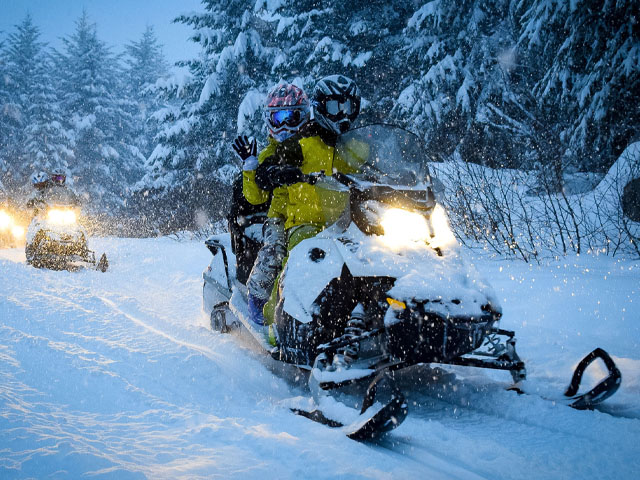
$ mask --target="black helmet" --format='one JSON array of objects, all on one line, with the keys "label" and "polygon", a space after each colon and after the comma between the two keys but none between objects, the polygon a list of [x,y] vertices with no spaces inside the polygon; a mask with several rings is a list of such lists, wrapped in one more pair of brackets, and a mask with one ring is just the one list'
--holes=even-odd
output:
[{"label": "black helmet", "polygon": [[314,118],[319,125],[338,134],[346,132],[359,113],[360,109],[361,99],[359,91],[355,82],[351,79],[342,75],[332,75],[323,78],[316,85],[314,89],[313,96]]}]

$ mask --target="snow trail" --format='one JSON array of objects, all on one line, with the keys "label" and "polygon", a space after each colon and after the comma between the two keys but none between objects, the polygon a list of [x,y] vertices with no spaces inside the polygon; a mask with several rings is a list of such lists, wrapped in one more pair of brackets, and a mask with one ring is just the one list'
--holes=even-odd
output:
[{"label": "snow trail", "polygon": [[[24,264],[24,254],[17,250],[0,250],[0,478],[271,478],[410,478],[505,479],[519,476],[529,478],[632,478],[640,468],[640,422],[637,418],[640,363],[638,323],[640,304],[636,301],[638,263],[586,257],[557,273],[556,263],[537,266],[478,258],[479,269],[491,280],[505,307],[504,327],[517,330],[520,351],[529,366],[529,390],[544,396],[558,395],[568,381],[572,365],[600,342],[616,357],[623,372],[623,386],[607,407],[625,412],[633,418],[614,417],[601,412],[578,412],[535,395],[521,396],[502,390],[509,382],[508,373],[420,367],[404,373],[399,379],[410,403],[410,413],[405,423],[378,444],[361,444],[343,437],[340,433],[291,414],[283,405],[292,397],[305,394],[304,376],[257,353],[244,338],[211,332],[201,308],[201,274],[211,256],[200,242],[181,242],[165,239],[98,239],[96,251],[108,253],[111,271],[54,272],[34,269]],[[553,280],[570,282],[562,292],[555,292]],[[612,271],[606,283],[600,280],[604,271]],[[582,289],[572,288],[571,281],[582,284]]]}]

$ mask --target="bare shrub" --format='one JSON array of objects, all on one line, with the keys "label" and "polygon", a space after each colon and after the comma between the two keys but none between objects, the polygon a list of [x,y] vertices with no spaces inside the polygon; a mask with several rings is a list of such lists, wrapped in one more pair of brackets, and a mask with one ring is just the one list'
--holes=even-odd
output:
[{"label": "bare shrub", "polygon": [[623,210],[624,188],[634,179],[640,178],[640,142],[631,145],[622,155],[595,189],[585,193],[569,195],[562,187],[555,173],[539,169],[533,172],[504,169],[494,169],[470,163],[454,161],[433,165],[435,175],[445,184],[446,192],[442,199],[448,209],[452,225],[463,245],[479,242],[499,254],[516,256],[526,261],[536,260],[541,256],[573,253],[598,252],[614,255],[623,253],[640,257],[640,223],[633,221]]}]

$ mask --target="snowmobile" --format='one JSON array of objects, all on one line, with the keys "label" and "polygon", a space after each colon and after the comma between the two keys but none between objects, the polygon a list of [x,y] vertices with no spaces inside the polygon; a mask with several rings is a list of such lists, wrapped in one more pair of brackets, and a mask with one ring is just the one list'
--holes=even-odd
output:
[{"label": "snowmobile", "polygon": [[[526,376],[525,364],[517,354],[515,332],[499,328],[502,310],[494,292],[473,266],[466,263],[448,223],[446,212],[438,199],[442,192],[441,184],[430,176],[421,142],[415,135],[394,126],[376,125],[352,130],[339,138],[334,152],[361,173],[321,172],[311,175],[328,227],[315,237],[302,241],[291,250],[278,284],[278,295],[273,332],[276,341],[269,342],[262,328],[254,325],[247,314],[246,287],[235,280],[224,239],[215,235],[204,242],[214,256],[204,275],[204,309],[211,314],[211,328],[224,332],[239,327],[246,329],[273,358],[310,371],[309,384],[315,403],[291,408],[294,412],[333,427],[341,427],[353,439],[373,439],[400,425],[408,413],[404,395],[393,385],[393,372],[420,364],[438,363],[509,371],[517,390]],[[579,364],[567,394],[575,408],[589,408],[614,394],[620,383],[620,374],[607,353],[598,349]],[[359,415],[347,426],[320,408],[323,398],[362,383],[368,384]],[[585,368],[597,358],[602,358],[611,372],[608,378],[586,394],[576,395]],[[379,398],[379,391],[387,391],[383,399]]]},{"label": "snowmobile", "polygon": [[68,270],[73,271],[83,268],[94,268],[104,273],[108,268],[108,261],[105,253],[96,263],[95,253],[88,248],[88,236],[86,230],[78,221],[79,213],[79,207],[73,202],[58,198],[55,203],[46,204],[42,203],[36,208],[36,212],[27,230],[25,251],[27,263],[37,268],[45,268],[53,270]]}]

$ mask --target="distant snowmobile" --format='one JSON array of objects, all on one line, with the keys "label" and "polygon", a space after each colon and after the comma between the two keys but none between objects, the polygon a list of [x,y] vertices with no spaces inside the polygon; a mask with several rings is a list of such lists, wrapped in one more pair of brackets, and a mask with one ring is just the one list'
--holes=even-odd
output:
[{"label": "distant snowmobile", "polygon": [[[379,125],[355,129],[340,137],[334,153],[358,168],[361,174],[348,175],[327,171],[316,184],[328,227],[315,237],[303,241],[292,249],[280,280],[275,319],[276,346],[269,344],[263,331],[249,320],[246,304],[246,287],[235,280],[223,239],[214,235],[205,242],[214,257],[204,275],[204,309],[211,314],[211,328],[223,332],[241,325],[276,359],[310,371],[309,386],[317,403],[310,406],[291,408],[297,413],[334,427],[340,427],[353,439],[372,439],[400,425],[408,413],[404,395],[394,387],[391,372],[422,363],[452,364],[509,371],[518,390],[527,372],[515,349],[515,332],[500,329],[501,308],[492,289],[472,266],[466,264],[448,223],[445,211],[436,200],[436,182],[430,178],[421,141],[414,135],[396,127]],[[598,349],[579,364],[568,393],[575,408],[590,408],[615,393],[620,383],[620,374],[607,353]],[[361,415],[346,426],[319,407],[324,395],[364,381],[370,382],[361,405]],[[610,377],[586,394],[576,396],[584,368],[599,356],[610,368]],[[387,391],[383,399],[377,393]]]},{"label": "distant snowmobile", "polygon": [[81,268],[92,268],[104,272],[108,269],[108,261],[105,253],[96,263],[95,253],[88,248],[88,236],[86,230],[78,223],[79,208],[74,200],[60,195],[48,202],[41,202],[36,209],[36,213],[27,230],[25,251],[27,263],[39,268],[46,268],[54,270],[77,270]]}]

